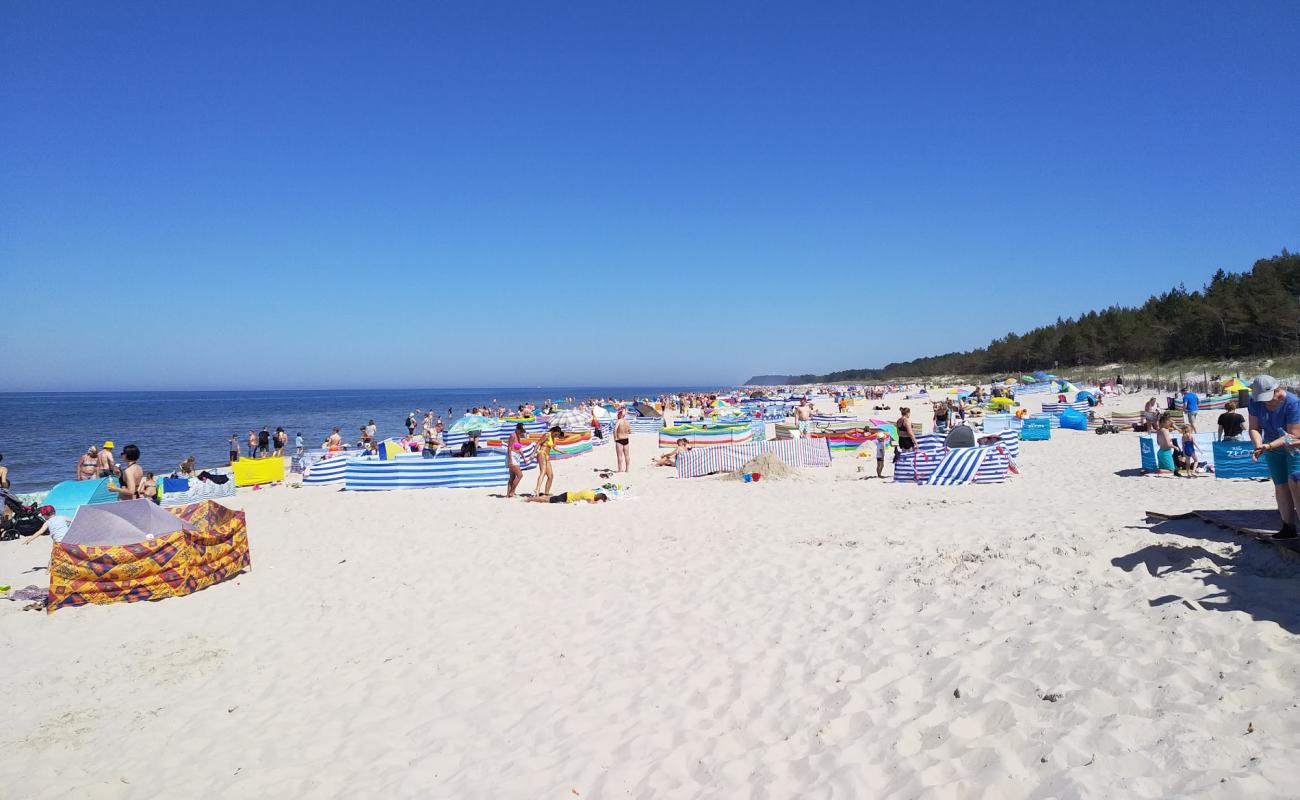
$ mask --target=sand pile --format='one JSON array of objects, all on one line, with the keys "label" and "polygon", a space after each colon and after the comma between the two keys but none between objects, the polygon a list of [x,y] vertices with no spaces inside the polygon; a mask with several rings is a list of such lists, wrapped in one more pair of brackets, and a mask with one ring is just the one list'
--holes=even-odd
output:
[{"label": "sand pile", "polygon": [[799,475],[799,470],[787,465],[773,454],[766,453],[758,456],[745,463],[739,470],[726,474],[726,478],[732,480],[742,480],[745,473],[760,473],[764,481],[785,479]]}]

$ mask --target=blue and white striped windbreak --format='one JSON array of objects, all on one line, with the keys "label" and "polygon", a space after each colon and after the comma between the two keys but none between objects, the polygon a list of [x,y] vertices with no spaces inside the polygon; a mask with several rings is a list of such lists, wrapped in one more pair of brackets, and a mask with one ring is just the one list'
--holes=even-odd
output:
[{"label": "blue and white striped windbreak", "polygon": [[926,485],[963,485],[973,481],[981,465],[988,453],[989,448],[978,447],[974,448],[957,448],[949,450],[926,481]]}]

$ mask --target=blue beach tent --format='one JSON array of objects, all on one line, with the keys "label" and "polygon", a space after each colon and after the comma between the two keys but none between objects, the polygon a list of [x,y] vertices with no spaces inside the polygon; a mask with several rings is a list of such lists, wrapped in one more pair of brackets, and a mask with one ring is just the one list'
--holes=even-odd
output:
[{"label": "blue beach tent", "polygon": [[110,503],[118,501],[118,495],[108,490],[109,477],[99,479],[76,481],[63,481],[53,487],[44,498],[43,504],[54,506],[57,515],[73,518],[77,510],[84,505]]}]

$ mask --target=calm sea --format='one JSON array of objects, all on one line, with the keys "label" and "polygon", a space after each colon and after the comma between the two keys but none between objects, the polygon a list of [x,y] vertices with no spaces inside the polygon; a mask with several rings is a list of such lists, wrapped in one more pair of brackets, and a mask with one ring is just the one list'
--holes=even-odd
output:
[{"label": "calm sea", "polygon": [[74,478],[77,461],[89,445],[114,440],[118,460],[125,444],[134,443],[140,448],[143,469],[160,475],[172,472],[183,459],[193,454],[201,467],[227,464],[228,438],[234,432],[243,443],[250,429],[283,426],[292,438],[301,432],[308,447],[318,446],[336,425],[348,441],[356,441],[360,427],[374,418],[380,437],[405,433],[404,417],[418,408],[446,418],[450,407],[453,418],[475,406],[490,403],[513,409],[523,402],[612,397],[628,399],[655,396],[663,392],[704,390],[704,387],[552,387],[548,388],[488,388],[417,390],[325,390],[186,392],[22,393],[0,393],[0,449],[15,492],[44,491],[57,482]]}]

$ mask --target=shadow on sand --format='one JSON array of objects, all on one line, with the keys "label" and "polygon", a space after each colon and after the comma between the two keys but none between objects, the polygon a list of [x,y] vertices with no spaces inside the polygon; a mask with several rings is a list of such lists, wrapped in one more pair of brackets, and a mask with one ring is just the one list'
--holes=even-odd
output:
[{"label": "shadow on sand", "polygon": [[1177,573],[1200,580],[1210,592],[1204,596],[1187,598],[1177,595],[1165,595],[1149,600],[1152,607],[1188,599],[1211,611],[1241,611],[1254,619],[1272,621],[1293,634],[1300,634],[1300,560],[1289,558],[1275,546],[1196,519],[1170,519],[1148,526],[1151,532],[1172,537],[1169,543],[1149,545],[1127,555],[1112,559],[1113,565],[1130,573],[1142,567],[1151,577],[1162,578]]}]

